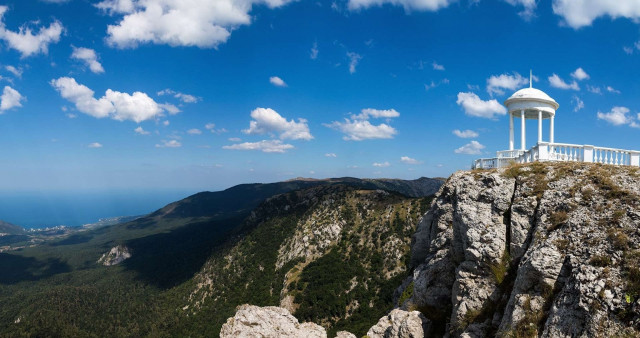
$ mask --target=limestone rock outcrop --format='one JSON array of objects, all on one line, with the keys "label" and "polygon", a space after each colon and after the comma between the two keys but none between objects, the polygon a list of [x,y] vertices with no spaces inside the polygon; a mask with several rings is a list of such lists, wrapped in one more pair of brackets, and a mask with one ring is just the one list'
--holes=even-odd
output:
[{"label": "limestone rock outcrop", "polygon": [[125,260],[130,258],[131,254],[129,250],[125,245],[119,245],[112,248],[107,252],[100,257],[97,262],[98,264],[102,264],[106,266],[111,266],[116,265],[121,263]]},{"label": "limestone rock outcrop", "polygon": [[412,255],[413,273],[397,293],[411,294],[402,300],[401,309],[418,308],[434,323],[441,323],[434,328],[436,334],[469,337],[514,336],[573,337],[608,336],[620,333],[635,336],[640,334],[640,215],[640,172],[635,168],[576,163],[543,164],[543,162],[497,170],[458,172],[451,176],[439,192],[430,209],[419,225],[413,238]]},{"label": "limestone rock outcrop", "polygon": [[431,323],[423,314],[418,311],[413,311],[409,312],[398,309],[395,309],[386,316],[381,318],[377,324],[370,328],[366,335],[370,338],[418,338],[428,336]]},{"label": "limestone rock outcrop", "polygon": [[234,317],[229,318],[222,328],[220,334],[220,338],[265,337],[274,338],[278,337],[287,338],[303,337],[316,338],[326,338],[327,336],[325,329],[318,325],[313,323],[304,323],[300,324],[297,319],[293,316],[285,309],[278,307],[260,307],[246,304],[238,307],[237,311]]}]

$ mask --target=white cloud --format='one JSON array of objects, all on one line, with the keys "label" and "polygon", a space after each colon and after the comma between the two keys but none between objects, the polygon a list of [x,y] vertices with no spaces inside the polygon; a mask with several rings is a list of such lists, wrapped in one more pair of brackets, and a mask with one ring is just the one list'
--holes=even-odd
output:
[{"label": "white cloud", "polygon": [[252,121],[250,121],[250,127],[242,132],[249,134],[261,134],[270,133],[279,134],[279,139],[297,139],[310,140],[314,138],[310,133],[309,128],[305,119],[298,119],[298,123],[293,120],[288,121],[274,110],[269,108],[256,108],[251,113]]},{"label": "white cloud", "polygon": [[201,98],[196,96],[179,92],[169,89],[165,89],[158,92],[157,93],[158,96],[169,95],[171,95],[176,98],[185,103],[195,103],[201,100]]},{"label": "white cloud", "polygon": [[164,121],[163,122],[164,127],[165,126],[169,126],[170,122],[171,121],[166,120]]},{"label": "white cloud", "polygon": [[485,146],[474,140],[469,143],[461,147],[456,149],[454,152],[458,154],[481,154],[482,150],[486,147]]},{"label": "white cloud", "polygon": [[23,72],[22,68],[19,67],[17,68],[13,66],[9,65],[5,66],[5,69],[11,73],[18,78],[21,78]]},{"label": "white cloud", "polygon": [[366,108],[361,110],[361,114],[353,116],[352,115],[352,119],[368,120],[370,118],[395,118],[400,116],[400,113],[393,109],[382,110],[370,108]]},{"label": "white cloud", "polygon": [[269,82],[274,85],[278,87],[286,87],[287,85],[280,77],[276,76],[273,76],[269,78]]},{"label": "white cloud", "polygon": [[426,11],[436,11],[449,5],[455,1],[453,0],[349,0],[348,7],[351,10],[356,10],[376,6],[381,6],[385,4],[390,4],[396,6],[402,6],[407,11],[415,10]]},{"label": "white cloud", "polygon": [[597,118],[605,121],[617,126],[626,124],[630,124],[634,122],[632,117],[628,115],[629,109],[625,107],[621,107],[613,107],[610,112],[606,113],[598,112],[597,114]]},{"label": "white cloud", "polygon": [[148,135],[151,133],[147,131],[146,131],[140,126],[138,126],[138,127],[134,129],[134,132],[141,135]]},{"label": "white cloud", "polygon": [[64,115],[70,119],[74,119],[78,117],[77,116],[76,114],[68,113]]},{"label": "white cloud", "polygon": [[135,7],[134,0],[105,0],[95,5],[98,8],[113,14],[119,13],[124,14],[130,13],[134,11]]},{"label": "white cloud", "polygon": [[479,136],[480,135],[476,132],[471,130],[465,130],[463,131],[457,129],[452,131],[452,133],[458,137],[463,138],[475,138]]},{"label": "white cloud", "polygon": [[580,110],[584,108],[584,102],[576,95],[575,94],[572,98],[571,102],[574,103],[574,112],[578,112]]},{"label": "white cloud", "polygon": [[356,68],[359,62],[362,58],[362,56],[354,52],[347,52],[347,56],[349,59],[349,71],[352,75],[356,72]]},{"label": "white cloud", "polygon": [[156,144],[155,147],[160,148],[177,148],[182,146],[182,144],[178,141],[174,139],[168,141],[167,140],[163,140],[161,142],[163,143],[159,144]]},{"label": "white cloud", "polygon": [[74,78],[62,77],[50,82],[53,87],[59,92],[62,97],[75,104],[76,108],[81,112],[97,118],[109,117],[117,121],[131,120],[138,123],[161,115],[163,108],[146,94],[141,92],[135,92],[132,94],[124,93],[108,89],[103,97],[98,99],[94,98],[94,91],[83,85],[77,83]]},{"label": "white cloud", "polygon": [[581,67],[579,67],[572,73],[571,74],[572,77],[579,81],[587,79],[591,78],[590,77]]},{"label": "white cloud", "polygon": [[340,131],[346,135],[342,138],[346,140],[360,141],[368,139],[392,139],[397,132],[396,129],[386,124],[372,125],[368,120],[355,120],[345,119],[344,122],[335,121],[330,124],[324,124],[328,127]]},{"label": "white cloud", "polygon": [[205,126],[206,129],[209,130],[214,130],[215,126],[215,124],[213,123],[207,123]]},{"label": "white cloud", "polygon": [[9,86],[5,86],[2,93],[0,97],[0,114],[1,114],[8,110],[13,108],[22,107],[21,101],[25,100],[24,96],[21,95],[18,91],[14,89]]},{"label": "white cloud", "polygon": [[290,144],[285,144],[278,140],[263,140],[258,142],[248,142],[226,146],[223,146],[223,149],[236,150],[258,150],[267,153],[283,153],[288,150],[294,148],[294,146]]},{"label": "white cloud", "polygon": [[159,107],[166,111],[171,115],[174,115],[180,113],[181,111],[178,107],[172,104],[168,103],[164,103],[162,104],[158,104]]},{"label": "white cloud", "polygon": [[432,64],[433,69],[435,70],[444,71],[445,69],[446,68],[442,65],[441,65],[434,61]]},{"label": "white cloud", "polygon": [[188,134],[193,135],[198,135],[202,134],[202,131],[196,128],[192,128],[187,131]]},{"label": "white cloud", "polygon": [[599,17],[608,16],[614,19],[621,17],[630,19],[637,22],[640,18],[640,2],[635,0],[553,0],[552,6],[553,12],[563,18],[563,23],[575,29],[591,25],[594,20]]},{"label": "white cloud", "polygon": [[634,50],[632,47],[624,46],[623,45],[623,51],[627,54],[629,55],[633,54]]},{"label": "white cloud", "polygon": [[105,10],[114,15],[122,15],[122,19],[116,24],[107,26],[107,44],[119,48],[133,48],[141,44],[166,44],[172,46],[194,46],[202,48],[215,48],[220,44],[226,42],[234,29],[251,23],[252,17],[249,13],[254,5],[266,5],[270,8],[281,7],[292,0],[199,0],[146,0],[142,1],[109,0],[100,2],[96,6]]},{"label": "white cloud", "polygon": [[231,137],[233,138],[228,138],[229,141],[234,142],[241,142],[242,140],[241,138],[235,137]]},{"label": "white cloud", "polygon": [[608,92],[613,93],[619,94],[622,93],[618,90],[610,86],[607,86],[606,89]]},{"label": "white cloud", "polygon": [[487,79],[487,85],[486,89],[488,93],[492,96],[495,94],[502,95],[504,94],[504,89],[515,90],[525,85],[529,82],[529,79],[523,77],[518,73],[514,73],[513,75],[507,74],[493,75]]},{"label": "white cloud", "polygon": [[317,59],[319,51],[318,48],[317,40],[316,42],[314,42],[314,43],[310,52],[310,58],[313,60]]},{"label": "white cloud", "polygon": [[554,73],[553,75],[548,78],[550,85],[553,87],[561,89],[570,89],[578,91],[580,90],[579,86],[575,80],[571,83],[572,84],[567,83],[556,74]]},{"label": "white cloud", "polygon": [[73,47],[73,51],[71,57],[71,58],[83,61],[90,69],[94,73],[98,74],[105,72],[100,62],[97,61],[98,57],[96,52],[92,49],[81,47],[79,48]]},{"label": "white cloud", "polygon": [[523,10],[522,11],[518,13],[523,19],[528,20],[532,18],[535,14],[536,6],[537,8],[536,0],[503,0],[510,4],[514,6],[519,6],[519,5],[523,6]]},{"label": "white cloud", "polygon": [[410,157],[406,156],[402,156],[400,160],[401,160],[402,163],[414,165],[421,164],[422,162]]},{"label": "white cloud", "polygon": [[602,94],[601,88],[600,87],[587,85],[587,87],[586,85],[588,91],[595,94]]},{"label": "white cloud", "polygon": [[336,158],[338,156],[334,153],[327,153],[323,156],[328,157]]},{"label": "white cloud", "polygon": [[482,100],[475,93],[469,92],[460,92],[458,94],[456,103],[463,108],[466,114],[471,116],[494,119],[498,115],[505,115],[507,112],[506,108],[494,99],[486,101]]},{"label": "white cloud", "polygon": [[92,142],[94,143],[90,143],[87,147],[92,148],[102,148],[103,146],[102,144],[97,142]]},{"label": "white cloud", "polygon": [[387,161],[380,163],[374,162],[372,165],[375,167],[389,167],[392,165]]},{"label": "white cloud", "polygon": [[8,11],[8,6],[0,6],[0,39],[5,40],[9,47],[20,52],[23,58],[40,53],[46,54],[48,51],[48,46],[53,43],[57,43],[60,39],[63,30],[63,26],[59,21],[55,21],[47,27],[40,27],[35,34],[30,27],[25,24],[19,28],[18,32],[12,31],[7,29],[3,20],[4,14]]}]

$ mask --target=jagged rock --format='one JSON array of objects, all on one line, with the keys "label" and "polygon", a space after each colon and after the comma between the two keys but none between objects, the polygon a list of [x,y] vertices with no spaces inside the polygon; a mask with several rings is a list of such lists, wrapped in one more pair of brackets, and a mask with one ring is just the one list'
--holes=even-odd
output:
[{"label": "jagged rock", "polygon": [[97,263],[102,264],[106,266],[110,266],[119,264],[125,260],[130,258],[131,254],[129,250],[126,246],[122,245],[118,245],[118,246],[111,248],[110,251],[104,254],[98,259]]},{"label": "jagged rock", "polygon": [[414,292],[402,308],[419,308],[437,327],[432,327],[435,335],[448,334],[464,337],[515,336],[573,337],[608,336],[623,333],[629,336],[640,336],[640,306],[636,304],[640,282],[629,276],[640,273],[640,172],[635,168],[578,163],[535,163],[503,169],[454,173],[440,190],[413,237],[412,258],[413,273],[402,285],[396,295],[412,286]]},{"label": "jagged rock", "polygon": [[412,311],[410,312],[398,309],[395,309],[386,316],[381,318],[378,323],[369,329],[367,336],[371,338],[418,338],[428,336],[431,323],[423,314],[418,311]]},{"label": "jagged rock", "polygon": [[238,307],[235,316],[228,319],[226,323],[222,326],[220,333],[220,338],[263,337],[292,337],[327,338],[326,330],[320,326],[313,323],[304,323],[300,324],[297,319],[293,316],[285,309],[278,307],[260,307],[246,304]]},{"label": "jagged rock", "polygon": [[345,331],[338,331],[335,338],[357,338],[357,336],[349,332]]}]

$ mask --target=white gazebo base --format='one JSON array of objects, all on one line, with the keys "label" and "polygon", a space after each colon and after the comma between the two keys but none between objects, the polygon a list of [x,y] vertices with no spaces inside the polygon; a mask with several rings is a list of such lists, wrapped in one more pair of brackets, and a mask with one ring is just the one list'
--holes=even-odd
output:
[{"label": "white gazebo base", "polygon": [[580,162],[609,164],[614,165],[634,166],[636,167],[640,166],[640,151],[598,147],[590,145],[579,145],[559,143],[540,142],[529,150],[514,150],[498,151],[495,158],[483,158],[473,161],[472,169],[486,169],[506,167],[513,163],[527,163],[541,161]]}]

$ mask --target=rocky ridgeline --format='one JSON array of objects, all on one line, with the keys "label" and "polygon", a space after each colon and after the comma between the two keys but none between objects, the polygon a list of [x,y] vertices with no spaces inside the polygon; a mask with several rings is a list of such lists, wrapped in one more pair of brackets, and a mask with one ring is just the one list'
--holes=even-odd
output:
[{"label": "rocky ridgeline", "polygon": [[125,260],[131,258],[131,254],[129,250],[126,246],[122,245],[118,245],[110,249],[110,251],[105,253],[98,259],[97,263],[102,264],[106,266],[110,266],[117,265],[121,263]]},{"label": "rocky ridgeline", "polygon": [[498,170],[459,172],[452,175],[438,193],[430,209],[421,221],[413,238],[411,266],[413,274],[396,290],[397,308],[368,331],[369,337],[410,337],[431,336],[476,337],[585,337],[640,336],[640,171],[636,168],[569,163],[553,164],[535,163]]}]

